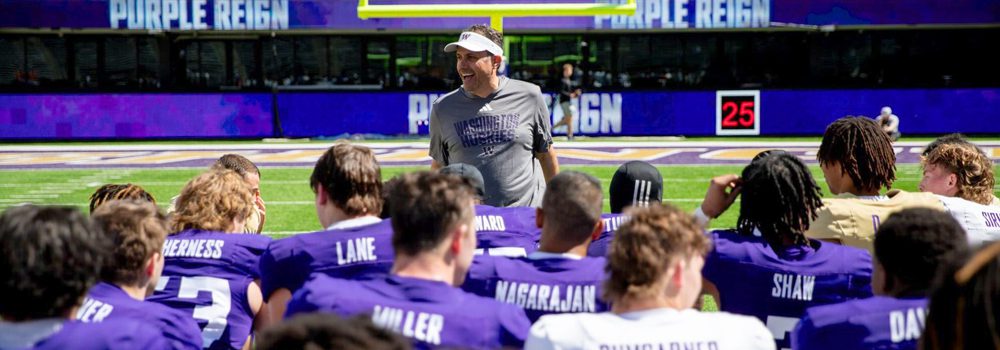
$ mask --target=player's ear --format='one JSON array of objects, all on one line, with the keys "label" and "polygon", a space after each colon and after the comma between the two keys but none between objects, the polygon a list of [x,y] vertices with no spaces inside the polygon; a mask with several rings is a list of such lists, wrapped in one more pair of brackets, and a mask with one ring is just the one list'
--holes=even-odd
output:
[{"label": "player's ear", "polygon": [[462,252],[464,248],[463,245],[464,236],[468,234],[473,234],[470,232],[468,232],[470,228],[467,224],[460,224],[455,227],[450,234],[450,238],[449,249],[453,254],[457,255]]},{"label": "player's ear", "polygon": [[536,215],[535,219],[537,228],[542,228],[544,224],[544,214],[543,210],[540,206],[539,208],[536,208]]},{"label": "player's ear", "polygon": [[948,177],[947,183],[949,187],[957,187],[957,175],[953,173],[950,173]]},{"label": "player's ear", "polygon": [[317,185],[315,188],[316,200],[316,206],[326,205],[329,200],[329,196],[325,188],[321,185]]},{"label": "player's ear", "polygon": [[603,231],[604,231],[605,227],[604,221],[599,219],[595,225],[591,234],[591,241],[594,241],[598,239]]},{"label": "player's ear", "polygon": [[147,279],[152,277],[156,275],[157,265],[161,262],[162,256],[160,252],[155,252],[146,262],[144,268],[144,274]]}]

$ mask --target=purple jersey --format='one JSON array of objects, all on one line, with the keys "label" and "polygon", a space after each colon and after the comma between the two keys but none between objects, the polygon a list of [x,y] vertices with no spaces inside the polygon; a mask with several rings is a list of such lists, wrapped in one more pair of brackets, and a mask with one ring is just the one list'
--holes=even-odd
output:
[{"label": "purple jersey", "polygon": [[373,322],[378,326],[395,331],[413,340],[416,348],[464,348],[493,349],[501,347],[521,347],[527,335],[530,324],[523,310],[518,307],[468,293],[442,282],[388,275],[382,278],[359,281],[337,279],[322,275],[316,275],[295,294],[287,307],[286,318],[295,314],[320,311],[334,313],[344,317],[360,314],[371,314]]},{"label": "purple jersey", "polygon": [[722,311],[754,316],[760,319],[774,334],[779,348],[788,348],[790,344],[788,335],[807,308],[871,296],[871,259],[867,251],[855,248],[810,239],[810,245],[789,247],[779,255],[760,237],[744,236],[732,231],[713,231],[711,235],[714,246],[705,263],[703,276],[718,288]]},{"label": "purple jersey", "polygon": [[[135,322],[123,319],[116,319],[98,323],[87,323],[76,321],[66,321],[59,330],[42,340],[27,349],[44,350],[61,350],[65,349],[86,350],[125,350],[140,349],[149,350],[172,349],[171,344],[154,325],[143,322]],[[0,327],[0,332],[5,332],[4,327]],[[4,348],[1,344],[0,348]]]},{"label": "purple jersey", "polygon": [[924,327],[927,301],[923,297],[909,298],[894,298],[882,296],[877,296],[868,299],[854,300],[838,304],[814,307],[809,309],[796,327],[792,337],[793,349],[916,349],[918,341]]},{"label": "purple jersey", "polygon": [[604,267],[606,262],[604,258],[585,257],[579,260],[565,257],[537,257],[533,256],[516,258],[480,256],[475,258],[462,288],[469,292],[518,306],[524,309],[531,322],[546,314],[587,312],[591,313],[608,311],[608,305],[600,299],[601,284],[605,278]]},{"label": "purple jersey", "polygon": [[271,240],[269,237],[251,234],[232,234],[194,230],[190,230],[168,236],[163,248],[165,265],[155,293],[147,299],[191,315],[197,322],[200,328],[204,347],[208,349],[242,349],[252,330],[254,313],[250,306],[247,291],[251,283],[260,278],[258,267],[260,257]]},{"label": "purple jersey", "polygon": [[94,286],[89,292],[83,304],[77,311],[76,319],[85,322],[102,322],[106,320],[127,320],[137,322],[144,322],[154,326],[171,342],[173,349],[202,349],[201,331],[194,319],[189,315],[157,303],[143,301],[134,299],[119,287],[109,283],[101,282]]},{"label": "purple jersey", "polygon": [[477,236],[477,254],[482,255],[505,256],[525,256],[537,250],[537,243],[541,232],[536,223],[536,209],[531,207],[507,207],[503,208],[477,204],[475,221]]},{"label": "purple jersey", "polygon": [[607,257],[614,234],[623,223],[628,220],[629,216],[621,214],[602,214],[602,220],[604,224],[604,229],[598,238],[592,242],[588,249],[588,256],[595,257]]},{"label": "purple jersey", "polygon": [[388,273],[392,265],[394,255],[392,247],[392,228],[389,219],[374,224],[346,229],[328,230],[294,236],[272,241],[260,262],[260,269],[263,275],[262,286],[264,297],[268,298],[278,289],[285,288],[293,292],[299,289],[314,271],[335,277],[353,279],[363,275]]}]

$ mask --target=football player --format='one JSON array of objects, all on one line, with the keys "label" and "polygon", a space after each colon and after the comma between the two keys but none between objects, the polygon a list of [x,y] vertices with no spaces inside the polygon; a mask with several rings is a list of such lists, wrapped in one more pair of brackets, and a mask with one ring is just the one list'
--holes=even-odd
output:
[{"label": "football player", "polygon": [[113,243],[114,248],[109,266],[102,271],[101,281],[91,288],[81,308],[77,311],[76,318],[84,322],[99,322],[118,319],[148,323],[157,327],[172,343],[174,349],[202,349],[201,331],[192,316],[157,303],[143,301],[147,296],[153,292],[163,270],[164,259],[161,252],[168,230],[166,217],[151,203],[147,202],[114,200],[103,204],[91,214],[94,222]]},{"label": "football player", "polygon": [[476,238],[474,227],[474,202],[472,189],[457,176],[428,172],[403,174],[390,195],[395,258],[390,275],[364,280],[337,279],[318,273],[300,289],[289,303],[286,317],[317,311],[334,313],[343,316],[370,314],[375,324],[398,332],[411,339],[418,348],[491,348],[521,347],[530,324],[523,310],[513,305],[467,293],[456,287],[462,284],[473,258]]},{"label": "football player", "polygon": [[824,204],[807,233],[809,237],[837,242],[871,251],[873,237],[882,221],[893,212],[912,207],[925,207],[948,212],[962,225],[969,237],[982,241],[1000,238],[1000,208],[985,206],[959,198],[942,197],[931,193],[891,190],[882,195],[880,191],[884,188],[888,189],[895,179],[895,154],[890,140],[872,119],[860,117],[846,117],[837,120],[828,126],[817,155],[829,189],[837,197],[824,199]]},{"label": "football player", "polygon": [[129,200],[149,202],[155,205],[156,202],[153,196],[140,187],[129,183],[130,184],[106,184],[97,189],[90,197],[90,213],[93,214],[98,207],[109,201],[120,200]]},{"label": "football player", "polygon": [[792,336],[793,349],[915,349],[923,328],[926,311],[926,300],[935,272],[947,256],[967,249],[965,233],[959,224],[947,213],[925,208],[910,208],[893,214],[878,228],[874,244],[875,252],[873,285],[875,297],[810,308],[797,326]]},{"label": "football player", "polygon": [[663,179],[658,169],[646,162],[640,161],[629,161],[620,166],[611,179],[609,190],[611,213],[603,214],[601,219],[604,223],[604,228],[600,235],[593,241],[588,249],[588,256],[601,257],[606,256],[615,231],[628,217],[621,213],[629,206],[643,207],[648,206],[652,203],[661,203],[663,195]]},{"label": "football player", "polygon": [[544,314],[574,312],[605,312],[608,308],[599,295],[600,285],[604,278],[603,270],[606,260],[602,257],[587,257],[586,253],[591,240],[603,231],[601,212],[603,201],[602,191],[599,180],[589,175],[573,171],[564,171],[553,177],[547,185],[543,198],[542,207],[537,209],[536,222],[542,231],[539,249],[524,257],[507,257],[479,256],[474,259],[462,289],[482,296],[517,305],[525,310],[530,320],[535,321]]},{"label": "football player", "polygon": [[612,304],[610,312],[544,315],[533,326],[524,349],[774,349],[774,343],[769,332],[760,321],[754,318],[721,312],[703,313],[692,309],[700,292],[702,278],[700,272],[711,243],[698,224],[691,216],[670,205],[653,204],[646,208],[636,208],[629,211],[632,218],[621,226],[612,242],[606,269],[609,275],[604,287],[604,297]]},{"label": "football player", "polygon": [[[805,238],[805,233],[811,220],[822,205],[819,188],[806,165],[794,155],[778,151],[756,159],[744,168],[737,190],[741,193],[740,213],[736,229],[714,231],[710,233],[714,247],[707,257],[703,274],[718,290],[721,310],[756,317],[765,323],[774,336],[779,348],[788,348],[790,343],[788,334],[808,307],[834,303],[871,296],[871,258],[865,250]],[[724,193],[715,189],[725,185],[731,175],[714,178],[703,204],[720,203]],[[706,208],[706,212],[723,212],[725,208]]]},{"label": "football player", "polygon": [[25,205],[9,208],[0,215],[0,301],[0,349],[170,349],[170,344],[159,329],[148,323],[125,320],[110,320],[99,323],[86,323],[72,320],[86,293],[100,278],[99,273],[105,266],[112,244],[89,219],[75,208]]},{"label": "football player", "polygon": [[476,222],[477,246],[476,255],[504,256],[521,257],[526,256],[537,249],[540,231],[536,225],[535,207],[495,207],[481,204],[481,200],[486,193],[484,181],[478,169],[470,165],[462,163],[455,163],[438,169],[440,173],[457,175],[466,180],[473,188],[476,194]]},{"label": "football player", "polygon": [[321,231],[297,235],[272,242],[262,258],[260,268],[263,275],[263,292],[268,301],[272,323],[279,322],[294,291],[298,290],[312,273],[323,273],[334,277],[360,278],[365,275],[387,273],[392,265],[393,253],[391,246],[392,229],[389,220],[384,221],[379,218],[383,206],[381,172],[373,152],[367,147],[345,143],[338,143],[327,150],[318,160],[311,175],[310,184],[315,194],[315,206],[320,223],[325,229]]},{"label": "football player", "polygon": [[243,234],[246,221],[255,207],[252,189],[242,176],[231,170],[213,169],[194,178],[182,190],[170,220],[171,235],[167,238],[162,249],[165,265],[154,294],[147,299],[187,313],[195,319],[200,327],[203,345],[207,349],[241,349],[249,345],[252,329],[267,317],[260,286],[259,260],[270,241],[270,237],[254,234]]}]

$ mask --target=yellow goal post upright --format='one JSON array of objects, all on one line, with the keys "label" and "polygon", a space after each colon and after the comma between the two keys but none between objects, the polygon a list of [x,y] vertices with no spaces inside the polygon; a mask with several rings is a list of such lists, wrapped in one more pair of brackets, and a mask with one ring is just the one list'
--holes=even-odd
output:
[{"label": "yellow goal post upright", "polygon": [[359,0],[359,4],[357,9],[358,17],[362,19],[377,18],[403,18],[468,17],[489,17],[493,28],[499,32],[503,31],[503,17],[561,17],[611,15],[634,15],[637,6],[635,0],[627,0],[626,4],[606,3],[556,3],[546,4],[542,3],[500,4],[421,4],[371,5],[368,0]]}]

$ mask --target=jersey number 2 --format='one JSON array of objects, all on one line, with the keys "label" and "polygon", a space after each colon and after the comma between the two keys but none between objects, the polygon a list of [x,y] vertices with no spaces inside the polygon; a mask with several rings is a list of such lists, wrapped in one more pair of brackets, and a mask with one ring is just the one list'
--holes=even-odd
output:
[{"label": "jersey number 2", "polygon": [[[219,278],[203,276],[195,276],[191,277],[180,277],[180,284],[177,299],[196,299],[201,291],[210,293],[212,301],[210,305],[196,306],[193,312],[193,318],[207,321],[207,325],[202,330],[203,343],[206,347],[221,338],[227,326],[227,317],[231,309],[231,297],[229,284],[227,280]],[[155,289],[159,291],[164,290],[171,277],[162,276]]]}]

